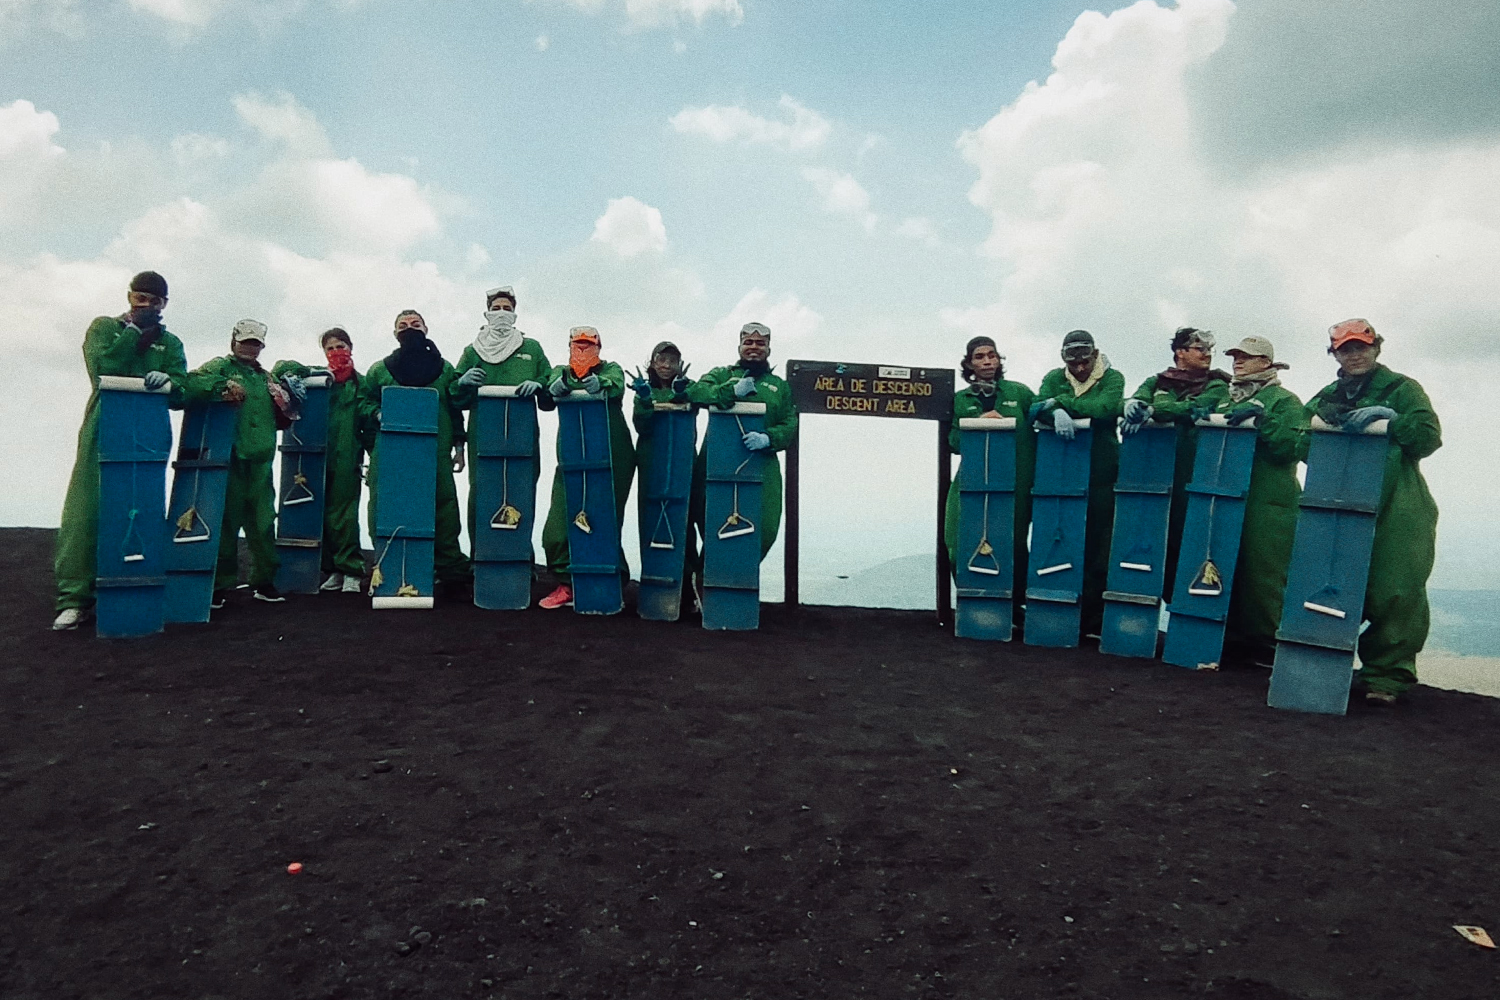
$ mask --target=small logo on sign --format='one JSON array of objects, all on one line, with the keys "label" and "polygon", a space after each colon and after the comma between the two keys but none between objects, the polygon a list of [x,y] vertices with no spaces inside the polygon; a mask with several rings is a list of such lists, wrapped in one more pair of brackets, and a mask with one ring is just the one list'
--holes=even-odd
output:
[{"label": "small logo on sign", "polygon": [[911,369],[898,367],[885,367],[883,366],[878,368],[878,375],[880,378],[899,379],[911,379]]}]

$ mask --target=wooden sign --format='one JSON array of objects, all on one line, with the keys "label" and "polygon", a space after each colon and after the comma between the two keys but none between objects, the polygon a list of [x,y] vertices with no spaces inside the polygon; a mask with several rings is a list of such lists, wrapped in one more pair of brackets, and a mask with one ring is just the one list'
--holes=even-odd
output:
[{"label": "wooden sign", "polygon": [[859,415],[945,421],[952,418],[955,373],[952,369],[911,367],[817,361],[791,360],[787,368],[793,399],[801,415],[816,414]]}]

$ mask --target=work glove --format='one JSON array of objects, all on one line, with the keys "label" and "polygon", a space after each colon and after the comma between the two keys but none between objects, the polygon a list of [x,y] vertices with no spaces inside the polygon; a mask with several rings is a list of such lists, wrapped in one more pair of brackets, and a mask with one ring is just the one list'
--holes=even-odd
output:
[{"label": "work glove", "polygon": [[1125,434],[1130,435],[1136,433],[1150,418],[1153,412],[1153,408],[1143,400],[1132,398],[1124,401],[1122,430]]},{"label": "work glove", "polygon": [[1208,407],[1198,404],[1191,406],[1188,412],[1188,418],[1191,423],[1195,424],[1206,419],[1211,415],[1211,411]]},{"label": "work glove", "polygon": [[1261,416],[1264,412],[1264,404],[1257,400],[1248,400],[1233,407],[1228,411],[1226,419],[1230,426],[1237,426],[1249,419]]},{"label": "work glove", "polygon": [[158,371],[150,371],[145,374],[143,379],[145,389],[154,392],[170,384],[170,377],[165,373]]},{"label": "work glove", "polygon": [[753,377],[746,375],[737,380],[734,385],[734,394],[736,398],[743,399],[756,392],[756,383]]},{"label": "work glove", "polygon": [[299,403],[306,402],[307,388],[304,379],[294,374],[284,375],[281,381],[288,394],[294,398]]},{"label": "work glove", "polygon": [[771,445],[768,434],[760,431],[748,431],[743,436],[742,442],[746,449],[753,452],[757,452],[769,449]]},{"label": "work glove", "polygon": [[1367,429],[1369,425],[1379,420],[1393,420],[1398,416],[1397,412],[1387,406],[1367,406],[1354,409],[1344,417],[1343,428],[1353,432],[1360,433]]},{"label": "work glove", "polygon": [[585,390],[591,394],[596,394],[600,392],[601,386],[601,380],[597,375],[591,373],[582,380],[582,384]]},{"label": "work glove", "polygon": [[1076,431],[1072,417],[1064,409],[1058,408],[1053,411],[1053,429],[1061,439],[1070,441],[1075,438]]},{"label": "work glove", "polygon": [[516,385],[516,392],[518,397],[530,397],[539,391],[542,387],[539,382],[532,380],[526,380]]},{"label": "work glove", "polygon": [[637,395],[642,402],[649,402],[651,397],[651,387],[649,382],[645,376],[638,370],[637,370],[631,383],[631,388]]},{"label": "work glove", "polygon": [[467,370],[459,377],[458,381],[459,385],[467,387],[476,387],[483,384],[486,376],[484,370],[478,366],[474,366]]},{"label": "work glove", "polygon": [[549,385],[549,391],[553,397],[562,397],[567,395],[569,391],[566,385],[564,377],[560,376]]},{"label": "work glove", "polygon": [[1035,423],[1041,415],[1055,408],[1057,404],[1055,398],[1047,398],[1037,400],[1028,408],[1028,421]]},{"label": "work glove", "polygon": [[454,473],[460,473],[464,471],[466,463],[466,452],[465,445],[456,442],[452,447],[452,464]]},{"label": "work glove", "polygon": [[222,391],[221,398],[226,402],[235,404],[242,403],[246,397],[246,393],[243,387],[238,381],[232,379],[227,381]]},{"label": "work glove", "polygon": [[680,399],[684,397],[691,380],[687,379],[687,373],[690,365],[685,364],[680,372],[674,379],[672,383],[672,388],[675,396]]}]

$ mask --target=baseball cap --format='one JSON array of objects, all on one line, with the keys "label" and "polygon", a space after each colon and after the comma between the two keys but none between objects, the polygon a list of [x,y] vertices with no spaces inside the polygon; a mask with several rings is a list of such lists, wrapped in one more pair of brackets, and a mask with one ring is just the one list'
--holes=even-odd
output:
[{"label": "baseball cap", "polygon": [[1274,362],[1274,348],[1272,344],[1267,338],[1256,336],[1248,336],[1223,353],[1231,355],[1238,353],[1253,356],[1263,357]]},{"label": "baseball cap", "polygon": [[1334,350],[1351,341],[1357,341],[1369,344],[1374,344],[1376,339],[1376,333],[1367,320],[1360,318],[1353,318],[1341,322],[1329,328],[1330,344],[1330,350]]},{"label": "baseball cap", "polygon": [[249,341],[256,341],[262,344],[266,343],[267,328],[265,324],[252,319],[243,319],[234,325],[232,332],[232,342],[237,343]]}]

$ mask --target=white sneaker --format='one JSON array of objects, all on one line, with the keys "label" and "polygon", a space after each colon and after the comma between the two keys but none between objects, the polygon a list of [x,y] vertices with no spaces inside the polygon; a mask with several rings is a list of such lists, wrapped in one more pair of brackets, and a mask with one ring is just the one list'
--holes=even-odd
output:
[{"label": "white sneaker", "polygon": [[331,574],[321,585],[319,589],[324,592],[337,592],[344,588],[344,575],[336,572]]},{"label": "white sneaker", "polygon": [[79,608],[66,608],[59,612],[52,625],[52,630],[75,630],[84,618],[84,610]]},{"label": "white sneaker", "polygon": [[353,575],[344,575],[341,590],[344,593],[352,593],[357,594],[361,593],[361,578]]}]

